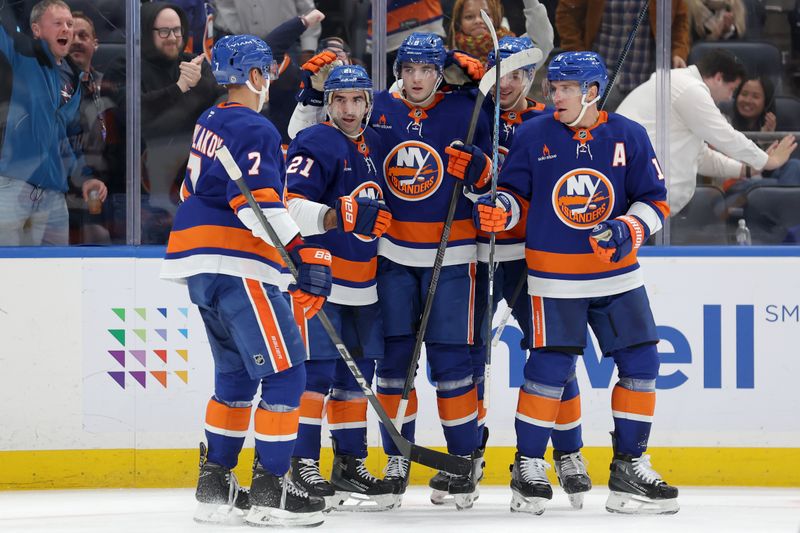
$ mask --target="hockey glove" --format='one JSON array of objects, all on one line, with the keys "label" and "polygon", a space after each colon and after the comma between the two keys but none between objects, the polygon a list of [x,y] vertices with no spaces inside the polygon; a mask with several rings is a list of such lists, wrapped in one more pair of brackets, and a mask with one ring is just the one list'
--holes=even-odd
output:
[{"label": "hockey glove", "polygon": [[289,250],[289,254],[298,271],[298,276],[294,283],[290,284],[288,289],[294,301],[304,309],[306,318],[312,318],[322,307],[326,299],[330,295],[332,282],[331,264],[332,259],[329,251],[311,244],[298,244]]},{"label": "hockey glove", "polygon": [[319,107],[323,105],[324,93],[324,84],[330,72],[334,67],[343,64],[337,58],[336,54],[330,51],[323,51],[310,59],[301,66],[301,78],[300,89],[295,98],[300,103]]},{"label": "hockey glove", "polygon": [[498,195],[494,204],[492,203],[490,195],[483,195],[478,198],[473,208],[473,219],[475,227],[485,232],[498,232],[507,229],[512,217],[512,208],[510,200],[505,195]]},{"label": "hockey glove", "polygon": [[337,216],[337,227],[344,232],[357,234],[369,237],[380,237],[386,230],[391,223],[392,215],[388,208],[382,203],[376,200],[365,197],[354,198],[350,196],[343,196],[337,200],[335,209]]},{"label": "hockey glove", "polygon": [[448,52],[445,61],[443,74],[445,83],[456,86],[475,85],[479,84],[485,72],[483,65],[479,60],[461,51],[453,50]]},{"label": "hockey glove", "polygon": [[650,231],[647,225],[640,219],[633,215],[626,215],[614,219],[608,220],[597,225],[593,228],[589,240],[594,253],[605,263],[617,263],[639,248],[650,237]]},{"label": "hockey glove", "polygon": [[463,181],[465,186],[477,192],[484,188],[490,183],[491,175],[491,161],[488,156],[483,153],[481,149],[474,145],[465,145],[460,141],[455,141],[444,150],[448,157],[447,166],[447,172],[454,177]]}]

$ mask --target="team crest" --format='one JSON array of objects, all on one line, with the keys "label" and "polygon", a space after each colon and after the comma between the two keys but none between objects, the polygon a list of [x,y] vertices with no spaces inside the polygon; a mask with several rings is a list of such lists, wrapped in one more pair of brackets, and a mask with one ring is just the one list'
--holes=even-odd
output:
[{"label": "team crest", "polygon": [[429,145],[420,141],[405,141],[397,146],[389,153],[384,162],[384,172],[387,185],[392,194],[404,200],[411,201],[419,201],[429,197],[436,192],[442,183],[443,169],[442,161],[438,153]]},{"label": "team crest", "polygon": [[565,174],[558,180],[553,189],[552,202],[553,208],[560,220],[566,225],[575,229],[590,229],[599,223],[609,218],[614,206],[614,191],[610,180],[603,174],[595,169],[585,168],[579,168]]},{"label": "team crest", "polygon": [[[375,181],[369,181],[361,184],[349,195],[354,198],[364,197],[374,199],[382,202],[384,198],[381,187]],[[365,236],[354,233],[351,233],[352,236],[364,242],[373,242],[377,237]]]}]

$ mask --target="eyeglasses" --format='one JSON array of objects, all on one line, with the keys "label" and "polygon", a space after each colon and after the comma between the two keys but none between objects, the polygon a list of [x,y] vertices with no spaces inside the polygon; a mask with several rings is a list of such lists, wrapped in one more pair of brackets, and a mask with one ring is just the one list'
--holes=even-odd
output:
[{"label": "eyeglasses", "polygon": [[171,32],[176,38],[182,37],[182,29],[179,25],[178,27],[168,28],[153,28],[160,38],[168,38]]}]

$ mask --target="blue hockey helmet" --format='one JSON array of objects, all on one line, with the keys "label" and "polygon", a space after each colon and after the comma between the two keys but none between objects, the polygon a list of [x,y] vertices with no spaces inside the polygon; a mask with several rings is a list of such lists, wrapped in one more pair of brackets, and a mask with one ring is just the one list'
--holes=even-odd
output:
[{"label": "blue hockey helmet", "polygon": [[[528,49],[532,49],[534,45],[530,38],[526,37],[519,37],[505,36],[500,39],[498,43],[499,47],[498,49],[501,60],[521,51]],[[496,63],[495,51],[493,50],[488,53],[487,60],[487,69],[493,67]],[[535,70],[536,64],[524,67],[524,70],[529,72]]]},{"label": "blue hockey helmet", "polygon": [[332,69],[324,84],[324,90],[326,93],[339,90],[364,90],[371,93],[373,89],[373,85],[371,80],[364,67],[357,65],[341,65]]},{"label": "blue hockey helmet", "polygon": [[581,51],[577,52],[565,52],[557,55],[548,66],[547,81],[576,81],[580,83],[581,92],[585,95],[592,83],[598,83],[598,98],[603,95],[608,83],[608,76],[605,64],[600,56],[596,52]]},{"label": "blue hockey helmet", "polygon": [[228,35],[217,41],[212,49],[211,67],[216,80],[219,84],[228,85],[240,85],[248,82],[250,70],[256,68],[260,70],[264,76],[274,80],[277,76],[277,70],[270,47],[261,39],[252,35]]},{"label": "blue hockey helmet", "polygon": [[446,52],[443,41],[440,36],[430,33],[423,33],[415,32],[408,36],[399,47],[393,67],[394,73],[396,78],[400,79],[400,68],[403,63],[431,64],[436,66],[438,71],[441,73],[444,67]]}]

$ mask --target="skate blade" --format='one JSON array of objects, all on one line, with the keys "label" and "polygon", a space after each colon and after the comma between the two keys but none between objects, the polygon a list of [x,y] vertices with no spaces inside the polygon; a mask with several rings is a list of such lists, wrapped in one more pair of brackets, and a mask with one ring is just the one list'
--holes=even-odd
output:
[{"label": "skate blade", "polygon": [[330,513],[333,509],[336,501],[336,497],[334,496],[325,496],[321,498],[323,498],[325,502],[325,507],[322,512],[328,514],[326,513]]},{"label": "skate blade", "polygon": [[472,508],[475,500],[477,499],[476,496],[477,492],[475,491],[471,493],[461,494],[456,494],[452,495],[457,510],[464,510]]},{"label": "skate blade", "polygon": [[270,507],[259,507],[253,506],[244,519],[247,525],[257,527],[315,527],[323,524],[324,520],[323,513],[318,511],[307,513],[297,513]]},{"label": "skate blade", "polygon": [[512,498],[510,509],[513,512],[522,512],[537,515],[541,515],[545,510],[547,504],[550,500],[548,498],[534,497],[525,497],[514,492]]},{"label": "skate blade", "polygon": [[430,498],[431,503],[435,505],[447,505],[454,504],[454,500],[452,496],[446,491],[438,490],[433,488]]},{"label": "skate blade", "polygon": [[648,514],[652,515],[667,514],[674,514],[678,512],[680,508],[676,498],[660,500],[655,500],[642,496],[621,492],[611,491],[606,503],[606,510],[612,513],[629,514]]},{"label": "skate blade", "polygon": [[571,494],[567,494],[570,504],[574,509],[579,510],[583,509],[584,497],[584,493],[575,493]]},{"label": "skate blade", "polygon": [[199,523],[214,524],[237,525],[241,525],[244,519],[244,512],[227,504],[199,503],[193,517],[194,521]]},{"label": "skate blade", "polygon": [[343,491],[337,491],[334,500],[334,508],[336,511],[351,512],[374,512],[387,511],[394,508],[397,501],[397,495],[393,494],[374,495],[373,496]]}]

